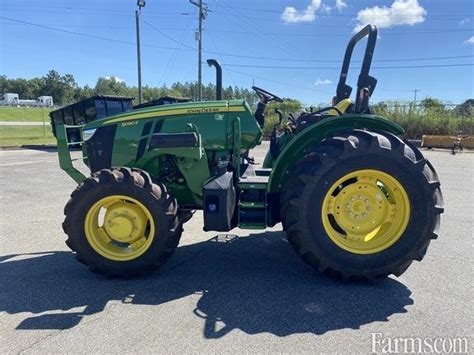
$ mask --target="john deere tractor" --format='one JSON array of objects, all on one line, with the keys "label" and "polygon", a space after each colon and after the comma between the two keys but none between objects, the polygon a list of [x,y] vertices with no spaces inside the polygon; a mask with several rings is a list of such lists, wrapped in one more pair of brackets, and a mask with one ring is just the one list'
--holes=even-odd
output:
[{"label": "john deere tractor", "polygon": [[[221,100],[221,70],[217,61],[210,61],[217,69],[217,100],[206,102],[172,102],[131,109],[131,98],[97,96],[53,112],[51,116],[58,144],[60,166],[79,184],[65,207],[64,231],[67,236],[66,244],[74,251],[77,259],[93,271],[110,275],[128,276],[146,273],[159,268],[174,253],[183,232],[183,226],[197,209],[203,211],[203,230],[225,232],[235,229],[265,229],[281,222],[289,243],[305,261],[319,271],[343,279],[379,279],[391,274],[401,275],[413,261],[422,259],[432,239],[436,238],[443,204],[439,180],[433,167],[417,148],[404,138],[404,130],[390,120],[370,114],[369,100],[378,81],[369,75],[377,34],[375,26],[367,26],[351,39],[347,48],[335,97],[330,107],[285,118],[280,112],[281,122],[273,130],[270,147],[262,167],[255,166],[248,152],[261,143],[265,107],[270,102],[283,102],[278,96],[260,88],[253,87],[260,100],[254,113],[245,100]],[[367,36],[368,40],[354,100],[350,99],[352,89],[346,82],[351,56],[356,43]],[[83,160],[92,174],[86,178],[73,164],[69,147],[77,142],[69,142],[70,131],[80,132]]]}]

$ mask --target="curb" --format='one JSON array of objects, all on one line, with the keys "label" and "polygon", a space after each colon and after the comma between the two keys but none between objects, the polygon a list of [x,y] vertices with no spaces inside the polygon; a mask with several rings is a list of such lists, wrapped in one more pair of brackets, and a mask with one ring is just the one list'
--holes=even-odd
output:
[{"label": "curb", "polygon": [[22,149],[41,150],[57,150],[57,146],[55,145],[30,145],[26,144],[28,145],[10,146],[0,146],[0,150],[18,150]]}]

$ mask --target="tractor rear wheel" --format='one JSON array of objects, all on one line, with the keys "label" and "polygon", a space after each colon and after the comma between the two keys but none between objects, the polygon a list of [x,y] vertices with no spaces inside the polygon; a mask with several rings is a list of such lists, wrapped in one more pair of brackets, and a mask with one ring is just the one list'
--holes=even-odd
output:
[{"label": "tractor rear wheel", "polygon": [[65,217],[63,228],[68,237],[66,243],[76,254],[76,259],[85,264],[93,271],[109,275],[126,276],[141,274],[157,269],[172,255],[178,244],[183,230],[177,211],[177,202],[167,191],[164,185],[154,183],[146,172],[137,169],[121,168],[119,169],[104,169],[94,174],[78,186],[65,207]]},{"label": "tractor rear wheel", "polygon": [[432,166],[413,145],[387,132],[376,133],[362,130],[354,130],[324,140],[314,147],[295,165],[292,175],[283,189],[281,214],[283,225],[290,243],[305,261],[321,272],[343,279],[361,279],[374,280],[393,274],[400,276],[414,260],[421,260],[425,254],[431,239],[436,239],[443,203],[439,180]]}]

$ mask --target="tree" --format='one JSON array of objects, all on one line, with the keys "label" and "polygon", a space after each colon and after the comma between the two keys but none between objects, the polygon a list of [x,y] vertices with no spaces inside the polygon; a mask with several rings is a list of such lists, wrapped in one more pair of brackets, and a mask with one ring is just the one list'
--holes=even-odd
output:
[{"label": "tree", "polygon": [[96,84],[95,89],[96,93],[103,95],[114,95],[127,96],[129,93],[128,87],[124,81],[120,80],[113,76],[109,76],[107,77],[99,77]]},{"label": "tree", "polygon": [[61,76],[56,70],[50,70],[47,75],[41,78],[43,82],[42,89],[42,95],[46,95],[53,96],[54,101],[60,104],[67,104],[73,102],[77,85],[73,76],[74,75],[68,74]]},{"label": "tree", "polygon": [[429,97],[427,97],[420,102],[421,107],[426,111],[424,112],[438,113],[442,113],[446,112],[445,107],[441,101],[440,100]]},{"label": "tree", "polygon": [[86,85],[83,87],[77,87],[74,91],[74,101],[80,101],[85,99],[94,95],[94,89],[89,87],[90,86]]},{"label": "tree", "polygon": [[465,117],[470,117],[474,116],[474,99],[469,99],[462,103],[462,104],[455,107],[454,112],[457,115]]}]

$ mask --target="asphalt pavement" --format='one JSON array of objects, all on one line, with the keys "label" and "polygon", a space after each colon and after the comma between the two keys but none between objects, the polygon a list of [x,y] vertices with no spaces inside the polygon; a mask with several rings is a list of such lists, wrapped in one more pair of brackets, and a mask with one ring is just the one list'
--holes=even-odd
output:
[{"label": "asphalt pavement", "polygon": [[[12,150],[0,152],[0,353],[52,353],[63,352],[86,353],[220,353],[269,352],[302,353],[371,353],[373,333],[382,333],[384,337],[417,337],[423,339],[441,337],[467,337],[472,348],[474,332],[473,297],[474,153],[452,155],[443,151],[424,151],[439,173],[445,200],[445,208],[438,240],[433,241],[424,260],[413,264],[401,278],[392,277],[375,284],[341,283],[320,275],[304,264],[285,241],[280,225],[265,231],[235,231],[225,234],[202,231],[202,216],[199,212],[186,224],[181,244],[174,256],[158,273],[136,279],[113,279],[90,273],[84,266],[78,263],[64,243],[65,237],[62,230],[63,209],[76,183],[58,168],[57,155],[54,151]],[[264,147],[254,151],[257,162],[263,159]]]}]

